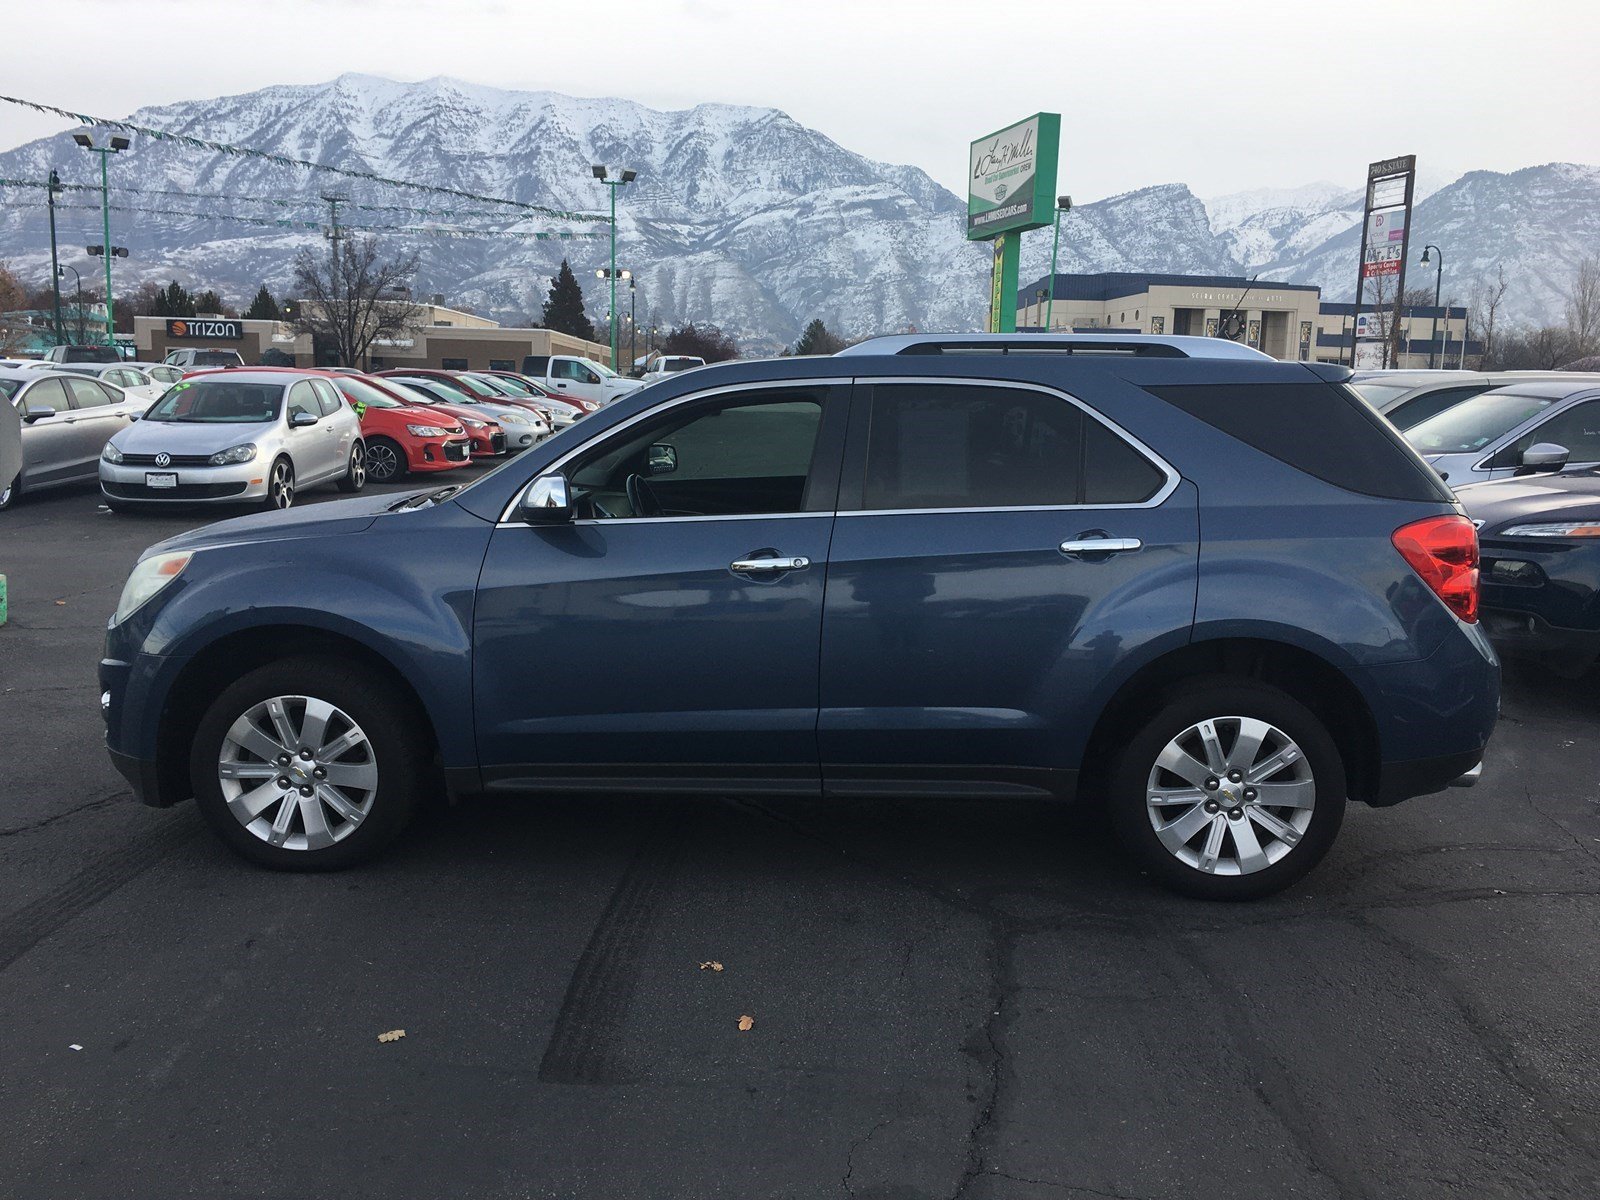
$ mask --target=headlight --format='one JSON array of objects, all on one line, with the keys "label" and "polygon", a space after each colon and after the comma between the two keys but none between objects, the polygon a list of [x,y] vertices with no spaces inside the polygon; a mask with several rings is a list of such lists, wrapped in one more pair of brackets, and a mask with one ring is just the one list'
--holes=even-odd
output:
[{"label": "headlight", "polygon": [[256,458],[257,448],[253,443],[245,443],[211,455],[208,460],[209,464],[217,466],[248,462]]},{"label": "headlight", "polygon": [[1600,522],[1592,521],[1577,521],[1573,522],[1531,524],[1514,526],[1492,536],[1501,537],[1572,538],[1600,538]]},{"label": "headlight", "polygon": [[461,418],[465,427],[476,429],[481,429],[486,427],[486,422],[474,420],[469,418]]},{"label": "headlight", "polygon": [[101,458],[108,463],[119,464],[123,462],[123,453],[108,441],[104,446],[102,451]]},{"label": "headlight", "polygon": [[186,568],[192,557],[190,553],[180,552],[155,555],[142,561],[135,566],[124,587],[112,623],[121,623],[176,578]]},{"label": "headlight", "polygon": [[527,425],[531,424],[530,420],[525,416],[519,413],[508,412],[495,418],[503,425],[505,424],[520,425]]},{"label": "headlight", "polygon": [[429,438],[445,436],[446,430],[432,426],[408,424],[406,428],[412,436]]}]

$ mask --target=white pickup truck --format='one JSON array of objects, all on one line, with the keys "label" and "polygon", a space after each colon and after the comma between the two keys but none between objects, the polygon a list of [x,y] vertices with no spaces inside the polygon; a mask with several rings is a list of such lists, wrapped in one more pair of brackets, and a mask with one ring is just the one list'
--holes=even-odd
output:
[{"label": "white pickup truck", "polygon": [[583,357],[558,355],[528,355],[523,358],[521,374],[532,378],[557,397],[568,396],[598,404],[605,405],[642,386],[641,381],[622,377],[605,365]]},{"label": "white pickup truck", "polygon": [[655,357],[647,364],[647,368],[640,381],[646,384],[658,381],[676,373],[705,366],[705,360],[699,356],[661,354]]}]

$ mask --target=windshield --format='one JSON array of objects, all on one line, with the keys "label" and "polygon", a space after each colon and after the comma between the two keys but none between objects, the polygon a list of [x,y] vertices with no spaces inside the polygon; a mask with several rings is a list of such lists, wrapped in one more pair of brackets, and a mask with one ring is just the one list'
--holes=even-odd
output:
[{"label": "windshield", "polygon": [[256,424],[277,420],[285,388],[283,384],[220,379],[203,379],[174,384],[145,415],[143,420],[160,422]]},{"label": "windshield", "polygon": [[395,394],[404,404],[427,406],[445,402],[431,392],[395,378],[385,376],[382,386]]},{"label": "windshield", "polygon": [[594,361],[586,360],[588,366],[600,374],[603,378],[618,378],[617,373],[606,365]]},{"label": "windshield", "polygon": [[446,387],[462,391],[470,395],[483,398],[493,398],[500,394],[481,381],[469,376],[459,375],[428,377]]},{"label": "windshield", "polygon": [[505,381],[495,377],[475,376],[468,377],[471,382],[486,388],[491,395],[498,397],[516,397],[520,395],[516,390]]},{"label": "windshield", "polygon": [[1483,393],[1444,411],[1407,430],[1405,436],[1423,454],[1465,453],[1481,450],[1554,403],[1556,399],[1501,391]]},{"label": "windshield", "polygon": [[530,398],[536,395],[532,388],[519,380],[501,376],[482,377],[501,390],[504,394],[524,398]]},{"label": "windshield", "polygon": [[358,379],[343,377],[334,380],[335,386],[350,400],[375,408],[395,408],[402,407],[401,403],[370,384]]},{"label": "windshield", "polygon": [[1380,412],[1384,411],[1401,397],[1413,389],[1412,386],[1364,382],[1350,384],[1365,400]]}]

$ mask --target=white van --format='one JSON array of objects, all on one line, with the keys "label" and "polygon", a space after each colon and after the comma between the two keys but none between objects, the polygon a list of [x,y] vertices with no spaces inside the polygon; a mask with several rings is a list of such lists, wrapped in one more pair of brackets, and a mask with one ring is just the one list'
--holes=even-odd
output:
[{"label": "white van", "polygon": [[642,386],[642,381],[622,377],[605,365],[583,357],[556,355],[529,355],[524,357],[521,374],[532,378],[556,397],[573,397],[603,406]]}]

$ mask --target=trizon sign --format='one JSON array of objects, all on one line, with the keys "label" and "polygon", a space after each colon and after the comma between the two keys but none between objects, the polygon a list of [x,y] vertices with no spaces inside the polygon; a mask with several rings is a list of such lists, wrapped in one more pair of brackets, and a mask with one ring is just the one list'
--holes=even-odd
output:
[{"label": "trizon sign", "polygon": [[236,320],[221,320],[193,318],[169,319],[166,323],[166,333],[169,338],[206,340],[242,340],[242,324]]}]

